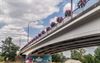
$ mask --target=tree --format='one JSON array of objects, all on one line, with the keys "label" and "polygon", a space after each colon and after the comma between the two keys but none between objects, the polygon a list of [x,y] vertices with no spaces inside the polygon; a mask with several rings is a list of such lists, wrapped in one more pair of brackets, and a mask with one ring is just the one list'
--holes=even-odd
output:
[{"label": "tree", "polygon": [[16,53],[19,48],[19,47],[15,45],[12,41],[12,38],[11,37],[7,37],[3,42],[2,40],[2,51],[1,55],[4,57],[4,61],[8,60],[13,61],[15,60]]},{"label": "tree", "polygon": [[82,63],[94,63],[95,61],[94,60],[94,56],[90,55],[92,54],[86,54],[88,55],[84,55],[84,62]]},{"label": "tree", "polygon": [[1,56],[1,51],[0,54],[0,62],[2,62],[4,58],[4,57]]},{"label": "tree", "polygon": [[71,58],[77,60],[79,60],[83,63],[100,63],[100,47],[99,47],[93,52],[95,52],[94,55],[90,54],[85,55],[84,52],[85,54],[85,50],[83,49],[79,49],[71,50]]},{"label": "tree", "polygon": [[82,63],[84,58],[85,49],[81,48],[79,49],[77,49],[71,50],[71,58],[76,60],[80,60]]},{"label": "tree", "polygon": [[94,52],[96,53],[94,53],[95,59],[95,63],[100,63],[100,45],[99,48],[98,46]]},{"label": "tree", "polygon": [[61,62],[65,61],[66,57],[62,54],[64,53],[55,53],[57,54],[53,54],[52,57],[52,62]]}]

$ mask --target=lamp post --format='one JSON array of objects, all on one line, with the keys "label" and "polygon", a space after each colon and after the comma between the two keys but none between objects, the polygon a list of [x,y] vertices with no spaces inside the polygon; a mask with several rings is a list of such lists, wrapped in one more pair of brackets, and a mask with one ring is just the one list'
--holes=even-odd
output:
[{"label": "lamp post", "polygon": [[27,32],[28,32],[27,37],[27,43],[29,40],[29,32],[30,32],[29,28],[31,23],[34,22],[39,21],[41,20],[35,20],[37,21],[32,21],[28,23],[28,27]]},{"label": "lamp post", "polygon": [[71,19],[73,16],[73,0],[71,0]]}]

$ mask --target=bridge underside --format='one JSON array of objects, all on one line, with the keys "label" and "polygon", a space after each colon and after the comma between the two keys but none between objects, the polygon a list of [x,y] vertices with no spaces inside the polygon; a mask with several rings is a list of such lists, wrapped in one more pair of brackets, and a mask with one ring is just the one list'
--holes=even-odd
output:
[{"label": "bridge underside", "polygon": [[95,34],[81,37],[72,39],[65,41],[53,44],[51,44],[47,46],[41,48],[31,53],[34,54],[54,54],[55,53],[64,51],[69,50],[80,48],[87,47],[100,45],[100,33],[96,34]]}]

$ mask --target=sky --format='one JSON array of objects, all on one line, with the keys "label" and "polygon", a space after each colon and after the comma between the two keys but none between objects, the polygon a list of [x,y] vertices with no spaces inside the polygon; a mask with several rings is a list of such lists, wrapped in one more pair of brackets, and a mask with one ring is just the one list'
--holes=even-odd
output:
[{"label": "sky", "polygon": [[[21,46],[22,47],[27,43],[28,27],[28,23],[29,25],[29,36],[30,40],[36,36],[37,34],[48,26],[49,26],[51,22],[56,21],[56,19],[59,15],[60,16],[64,17],[64,12],[66,8],[70,7],[70,0],[41,0],[43,1],[39,0],[0,0],[0,41],[4,40],[5,38],[9,36],[13,38],[13,42],[16,44]],[[73,6],[73,10],[75,9],[77,4],[76,4],[78,0],[74,0]],[[92,2],[94,2],[93,0]]]},{"label": "sky", "polygon": [[30,40],[35,37],[38,33],[47,27],[51,22],[56,20],[57,16],[64,16],[64,12],[63,10],[65,5],[69,6],[70,2],[69,4],[70,0],[69,1],[63,0],[42,0],[44,1],[36,0],[15,0],[17,1],[13,0],[0,0],[0,41],[4,40],[5,38],[9,36],[13,38],[13,42],[18,45],[24,46],[27,43],[28,27],[29,24],[29,35]]}]

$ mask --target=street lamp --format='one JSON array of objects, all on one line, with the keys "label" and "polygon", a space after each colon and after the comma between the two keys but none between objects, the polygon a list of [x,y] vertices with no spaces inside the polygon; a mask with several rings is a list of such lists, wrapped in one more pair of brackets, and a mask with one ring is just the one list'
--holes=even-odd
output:
[{"label": "street lamp", "polygon": [[71,0],[71,19],[73,16],[73,0]]},{"label": "street lamp", "polygon": [[27,33],[28,31],[27,38],[27,43],[29,40],[29,32],[30,32],[29,28],[31,23],[34,22],[39,21],[41,20],[35,20],[37,21],[32,21],[28,23],[28,29]]}]

